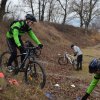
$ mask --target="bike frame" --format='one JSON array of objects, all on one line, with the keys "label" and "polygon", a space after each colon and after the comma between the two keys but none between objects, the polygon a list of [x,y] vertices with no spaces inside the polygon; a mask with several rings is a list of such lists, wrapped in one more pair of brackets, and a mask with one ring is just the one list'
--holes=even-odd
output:
[{"label": "bike frame", "polygon": [[66,52],[64,54],[64,59],[66,59],[67,58],[71,64],[73,64],[73,60],[76,59],[71,55]]},{"label": "bike frame", "polygon": [[[21,69],[23,64],[25,64],[26,60],[29,59],[30,59],[31,54],[30,54],[32,49],[28,49],[26,53],[20,54],[16,56],[18,57],[24,55],[25,55],[25,57],[23,61],[19,64],[18,65],[18,69],[20,70]],[[38,47],[33,47],[33,49],[34,49]],[[34,57],[31,58],[34,60]]]}]

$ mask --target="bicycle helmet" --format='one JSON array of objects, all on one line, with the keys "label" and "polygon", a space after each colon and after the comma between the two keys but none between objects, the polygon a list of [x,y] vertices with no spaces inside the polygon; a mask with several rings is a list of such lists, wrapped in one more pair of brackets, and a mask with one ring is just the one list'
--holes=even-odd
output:
[{"label": "bicycle helmet", "polygon": [[74,45],[73,43],[71,46],[71,49]]},{"label": "bicycle helmet", "polygon": [[96,73],[99,69],[100,71],[100,60],[99,60],[95,58],[90,62],[89,67],[89,72],[92,73]]},{"label": "bicycle helmet", "polygon": [[36,18],[31,14],[27,14],[26,17],[26,19],[28,19],[34,22],[37,22]]}]

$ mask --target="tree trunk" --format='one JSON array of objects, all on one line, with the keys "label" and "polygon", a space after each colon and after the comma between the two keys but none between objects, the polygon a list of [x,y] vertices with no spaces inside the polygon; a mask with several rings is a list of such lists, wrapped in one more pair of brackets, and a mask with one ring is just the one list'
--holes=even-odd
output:
[{"label": "tree trunk", "polygon": [[81,17],[80,19],[80,26],[82,29],[83,25],[83,21]]},{"label": "tree trunk", "polygon": [[64,13],[63,23],[61,24],[65,24],[66,20],[66,15],[67,17],[66,10],[65,8],[65,15]]},{"label": "tree trunk", "polygon": [[2,0],[1,2],[0,15],[0,20],[1,22],[5,13],[5,8],[7,0]]},{"label": "tree trunk", "polygon": [[41,4],[40,0],[39,1],[39,22],[41,18],[40,19],[41,13],[41,6],[40,8]]},{"label": "tree trunk", "polygon": [[83,25],[83,0],[81,0],[81,6],[80,10],[81,8],[80,13],[80,26],[82,29]]},{"label": "tree trunk", "polygon": [[88,32],[89,23],[85,23],[85,34],[89,33]]},{"label": "tree trunk", "polygon": [[30,0],[32,12],[33,16],[34,15],[34,11],[33,7],[32,0]]}]

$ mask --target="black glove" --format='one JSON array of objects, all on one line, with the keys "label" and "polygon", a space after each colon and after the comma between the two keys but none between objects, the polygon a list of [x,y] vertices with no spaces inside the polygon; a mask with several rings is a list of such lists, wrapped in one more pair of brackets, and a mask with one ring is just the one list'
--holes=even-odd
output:
[{"label": "black glove", "polygon": [[87,98],[91,95],[87,93],[82,97],[82,99],[80,100],[87,100]]},{"label": "black glove", "polygon": [[44,45],[40,44],[37,46],[41,49],[44,47],[42,46]]},{"label": "black glove", "polygon": [[25,48],[23,46],[19,46],[18,48],[22,54],[22,51],[24,53],[25,52]]}]

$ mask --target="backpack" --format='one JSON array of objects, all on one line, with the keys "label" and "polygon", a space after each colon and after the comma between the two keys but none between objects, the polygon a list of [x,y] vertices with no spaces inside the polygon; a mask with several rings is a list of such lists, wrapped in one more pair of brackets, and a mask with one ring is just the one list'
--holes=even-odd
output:
[{"label": "backpack", "polygon": [[10,23],[10,27],[15,23],[19,21],[17,20],[15,20]]},{"label": "backpack", "polygon": [[12,35],[12,29],[11,27],[14,23],[19,22],[20,22],[21,25],[21,20],[15,20],[11,22],[10,21],[9,27],[9,31]]},{"label": "backpack", "polygon": [[10,23],[10,28],[14,23],[19,22],[20,22],[20,25],[22,20],[15,20]]}]

